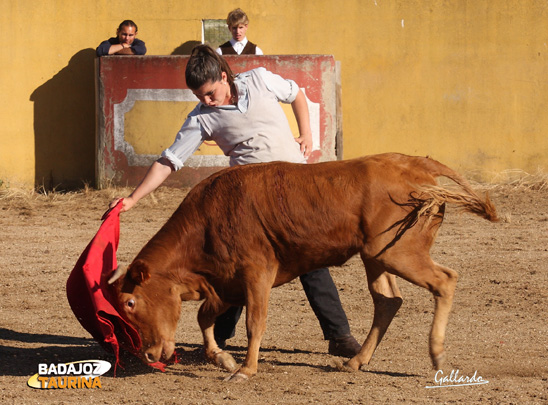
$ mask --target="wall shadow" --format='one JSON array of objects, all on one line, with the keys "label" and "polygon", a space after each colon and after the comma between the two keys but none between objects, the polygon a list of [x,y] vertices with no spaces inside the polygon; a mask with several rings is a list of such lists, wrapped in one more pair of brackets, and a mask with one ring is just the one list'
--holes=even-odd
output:
[{"label": "wall shadow", "polygon": [[77,52],[70,60],[67,66],[33,92],[30,97],[30,101],[34,102],[35,167],[35,187],[43,187],[47,190],[67,190],[81,188],[85,183],[94,184],[95,175],[95,89],[94,68],[95,50],[90,48]]},{"label": "wall shadow", "polygon": [[191,40],[193,41],[187,41],[182,44],[176,48],[172,51],[171,55],[190,55],[193,48],[198,45],[203,44],[199,41],[195,41]]}]

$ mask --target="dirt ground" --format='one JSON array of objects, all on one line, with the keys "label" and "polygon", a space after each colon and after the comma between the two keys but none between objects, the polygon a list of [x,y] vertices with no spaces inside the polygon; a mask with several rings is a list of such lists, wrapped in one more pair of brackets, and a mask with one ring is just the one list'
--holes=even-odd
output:
[{"label": "dirt ground", "polygon": [[[459,370],[459,376],[479,376],[490,382],[483,385],[431,388],[435,383],[435,371],[431,369],[427,343],[433,311],[433,300],[429,292],[400,280],[404,303],[369,366],[356,373],[337,372],[333,356],[327,355],[327,343],[297,281],[273,290],[266,334],[263,340],[258,375],[247,382],[236,384],[223,381],[227,373],[201,360],[201,338],[196,319],[198,303],[184,303],[177,335],[180,363],[168,367],[165,373],[146,367],[131,355],[124,356],[125,368],[118,368],[114,378],[112,369],[100,379],[102,388],[44,390],[28,388],[27,380],[35,374],[39,363],[60,363],[92,359],[113,361],[79,324],[69,307],[65,292],[65,283],[76,261],[99,227],[101,216],[113,195],[127,195],[127,190],[85,190],[75,193],[31,193],[2,189],[0,193],[0,351],[0,403],[5,404],[75,404],[207,404],[404,403],[478,403],[515,404],[548,402],[548,321],[548,188],[542,185],[492,186],[490,192],[503,221],[493,224],[470,215],[462,215],[449,208],[432,254],[435,260],[458,271],[460,277],[447,334],[447,362],[443,373]],[[162,189],[122,216],[118,258],[121,263],[129,262],[172,213],[184,196],[185,190]],[[372,303],[366,287],[364,271],[359,258],[353,258],[345,266],[331,269],[355,336],[364,340],[372,318]],[[236,337],[229,342],[228,349],[240,363],[245,355],[245,329],[241,321]]]}]

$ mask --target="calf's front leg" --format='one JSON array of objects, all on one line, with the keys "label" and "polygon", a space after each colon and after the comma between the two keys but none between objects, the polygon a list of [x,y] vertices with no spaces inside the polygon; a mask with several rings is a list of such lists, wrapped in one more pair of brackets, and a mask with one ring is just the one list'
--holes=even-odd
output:
[{"label": "calf's front leg", "polygon": [[266,328],[266,323],[268,308],[268,304],[271,288],[271,284],[264,282],[259,285],[254,286],[247,292],[246,313],[246,323],[248,343],[248,347],[246,357],[241,368],[225,379],[231,381],[236,382],[246,380],[257,373],[260,344]]},{"label": "calf's front leg", "polygon": [[201,329],[204,341],[204,353],[207,360],[212,363],[228,371],[232,372],[237,369],[237,364],[233,357],[228,353],[219,348],[214,337],[214,324],[217,317],[230,307],[227,305],[223,306],[219,312],[212,312],[204,302],[198,312],[198,322]]}]

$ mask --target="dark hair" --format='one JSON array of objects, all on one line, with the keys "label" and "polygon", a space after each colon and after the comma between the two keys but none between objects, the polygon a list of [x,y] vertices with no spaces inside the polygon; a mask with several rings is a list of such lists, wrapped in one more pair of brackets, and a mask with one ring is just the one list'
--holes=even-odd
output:
[{"label": "dark hair", "polygon": [[118,28],[118,32],[119,31],[125,26],[130,27],[135,27],[135,32],[139,31],[138,30],[138,28],[136,24],[131,20],[125,20],[121,22]]},{"label": "dark hair", "polygon": [[227,76],[228,85],[233,85],[234,76],[228,64],[224,58],[216,53],[210,46],[202,44],[197,46],[192,50],[191,55],[186,67],[185,74],[186,83],[189,88],[193,90],[196,90],[209,81],[214,82],[220,81],[222,78],[222,72],[225,72]]}]

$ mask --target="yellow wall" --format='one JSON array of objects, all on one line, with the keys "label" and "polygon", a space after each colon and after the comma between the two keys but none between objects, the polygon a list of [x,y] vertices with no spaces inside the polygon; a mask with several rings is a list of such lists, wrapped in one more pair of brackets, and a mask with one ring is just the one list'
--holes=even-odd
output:
[{"label": "yellow wall", "polygon": [[430,155],[461,171],[500,172],[506,169],[520,169],[530,172],[548,169],[548,79],[548,4],[545,0],[451,1],[427,0],[361,0],[195,1],[169,0],[118,2],[107,1],[77,2],[66,0],[3,0],[0,16],[1,49],[0,100],[0,181],[10,185],[78,186],[94,180],[94,86],[93,69],[94,49],[101,41],[112,36],[121,19],[130,18],[137,22],[140,36],[146,43],[150,54],[158,55],[184,52],[201,39],[201,19],[223,19],[232,8],[241,7],[248,13],[251,22],[247,37],[269,54],[333,54],[342,64],[344,158],[387,151]]}]

